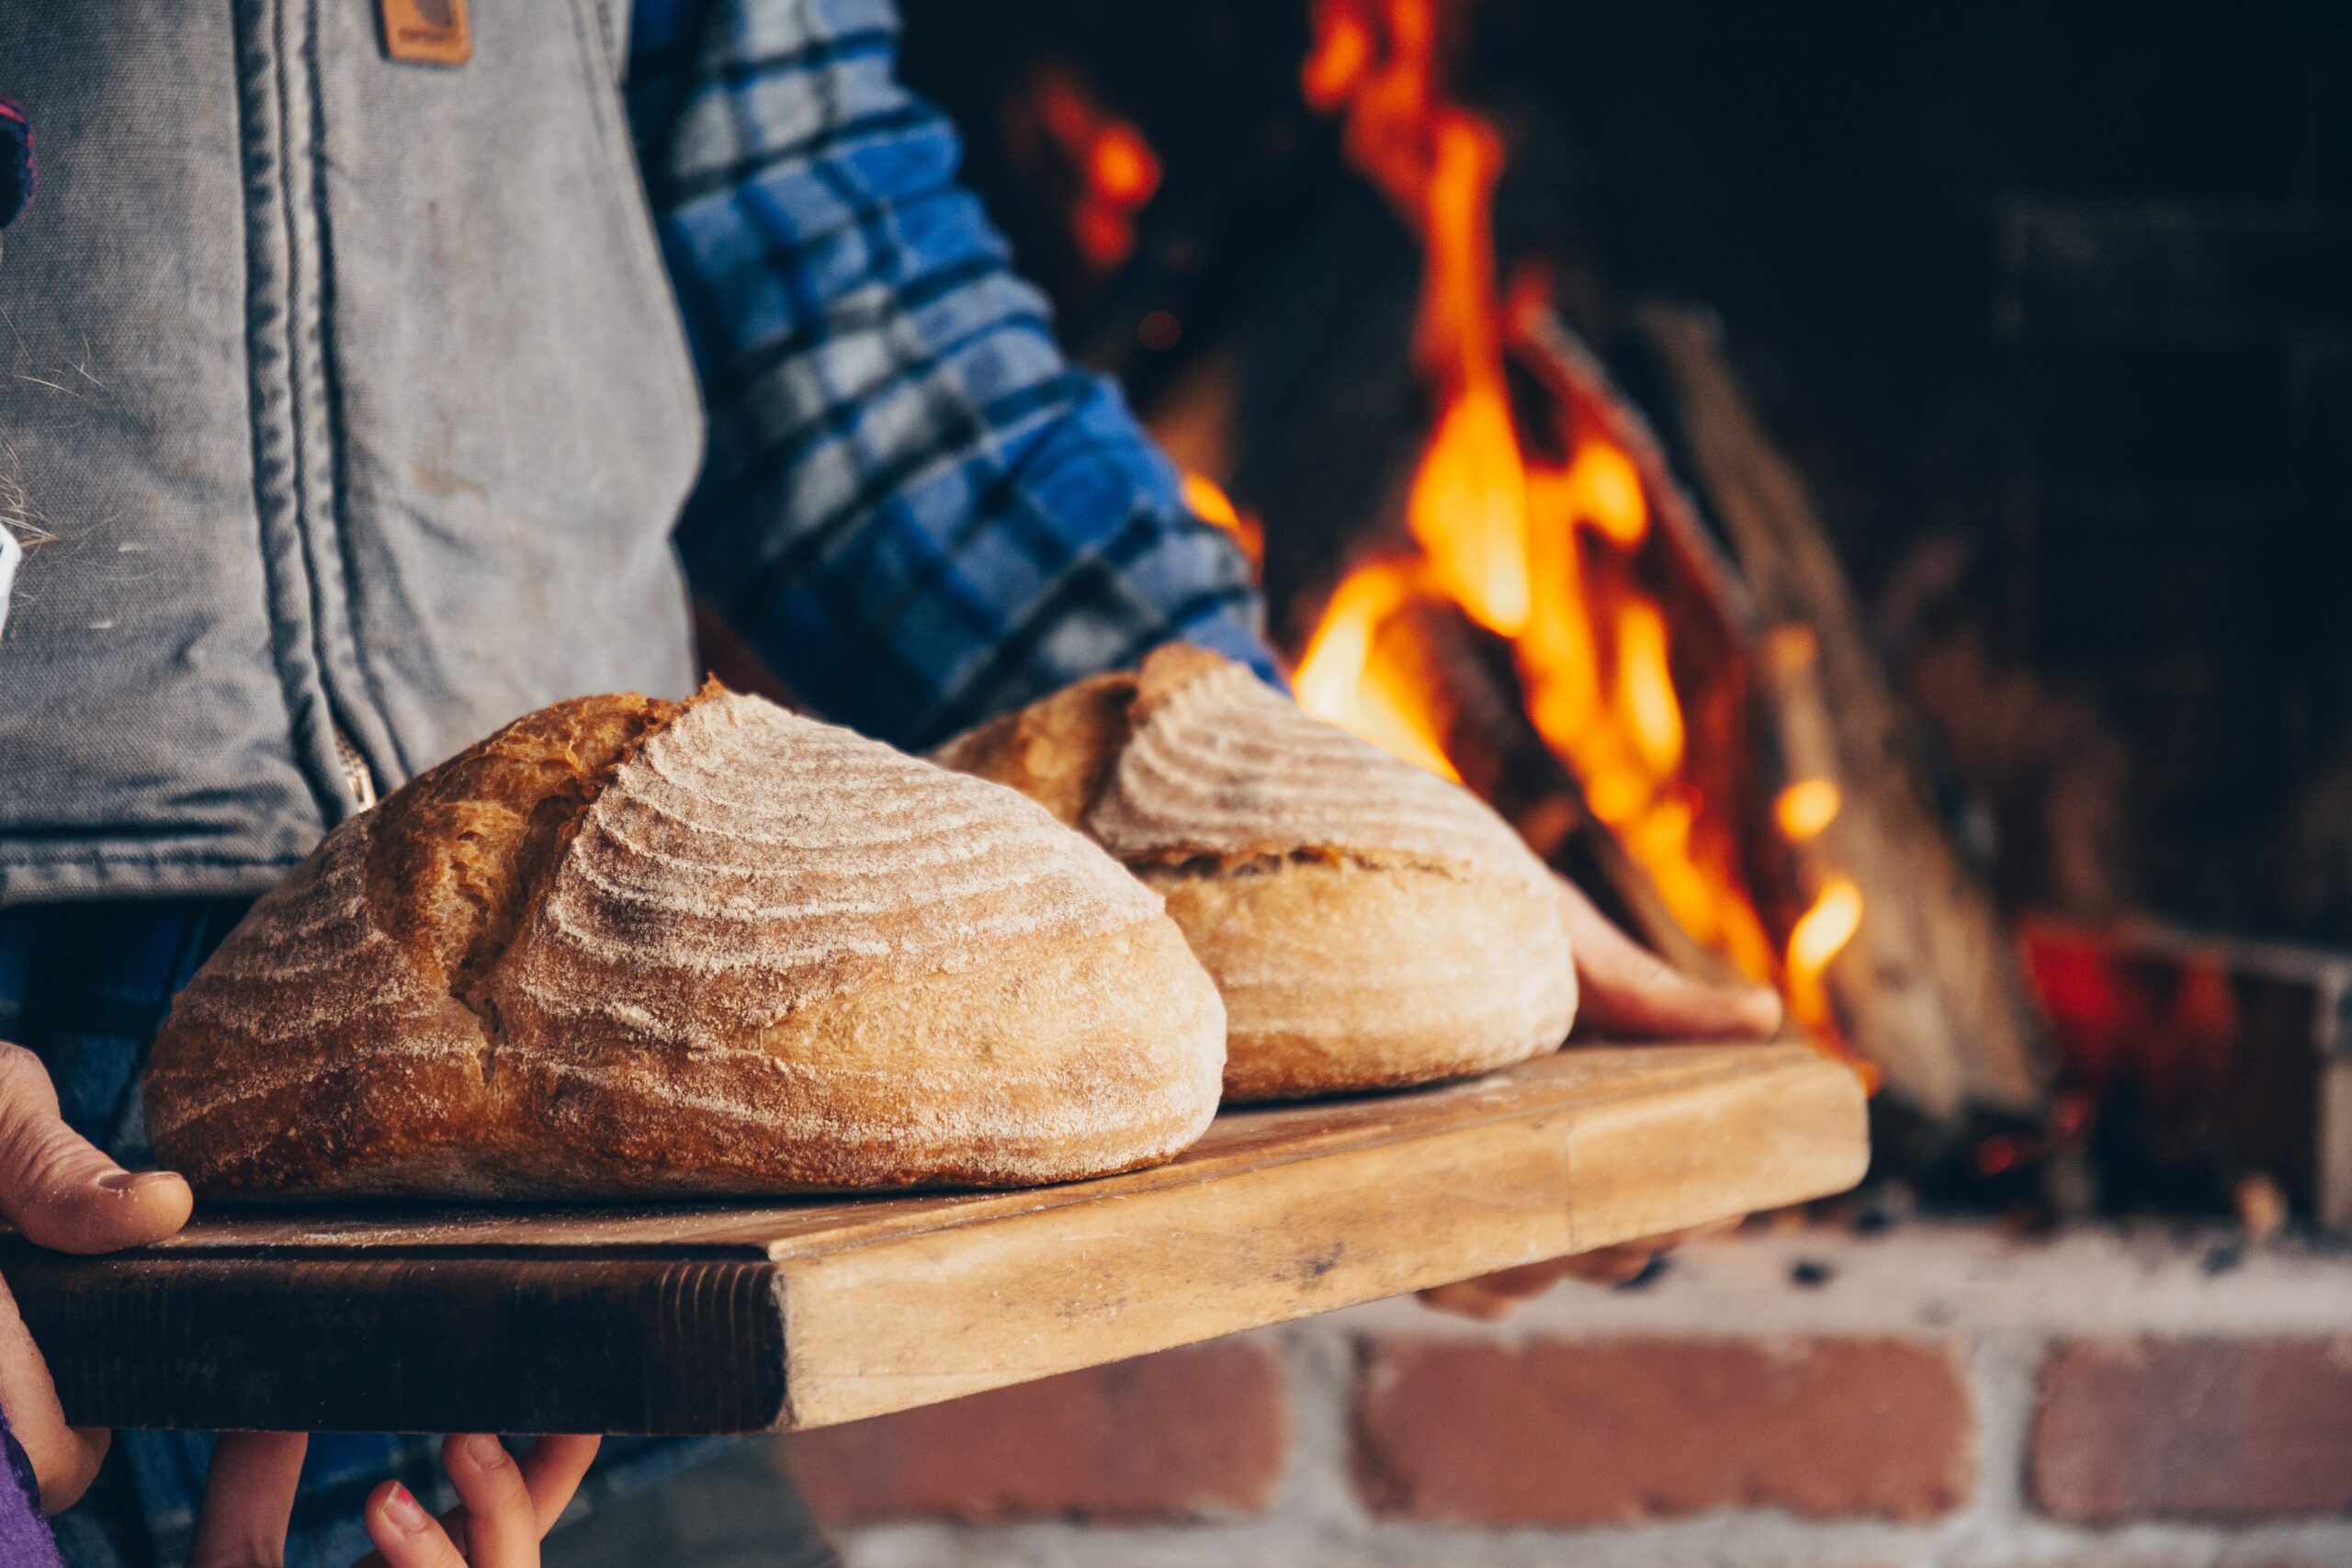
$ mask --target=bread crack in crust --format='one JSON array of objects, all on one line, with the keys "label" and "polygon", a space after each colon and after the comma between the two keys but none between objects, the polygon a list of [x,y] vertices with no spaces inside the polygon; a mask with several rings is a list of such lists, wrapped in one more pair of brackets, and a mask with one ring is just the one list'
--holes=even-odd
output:
[{"label": "bread crack in crust", "polygon": [[1216,990],[1154,897],[1098,849],[1023,797],[713,685],[684,705],[629,695],[577,699],[530,714],[345,825],[251,913],[181,996],[153,1054],[144,1092],[152,1143],[208,1195],[288,1198],[347,1193],[579,1198],[949,1183],[1001,1186],[1101,1174],[1169,1157],[1204,1130],[1218,1094],[1224,1021]]},{"label": "bread crack in crust", "polygon": [[1137,671],[1096,677],[965,734],[933,753],[938,761],[1018,788],[1093,838],[1159,893],[1222,992],[1229,1020],[1226,1098],[1261,1100],[1432,1081],[1519,1062],[1559,1044],[1572,1021],[1577,996],[1572,958],[1551,875],[1508,825],[1464,789],[1308,716],[1221,655],[1179,644],[1153,652]]},{"label": "bread crack in crust", "polygon": [[363,879],[368,915],[379,928],[441,968],[447,994],[475,1013],[484,1025],[484,1071],[499,1041],[500,1020],[485,982],[519,929],[531,892],[539,886],[588,807],[639,746],[684,711],[684,705],[627,694],[574,699],[535,712],[416,781],[379,807],[385,819],[373,824]]}]

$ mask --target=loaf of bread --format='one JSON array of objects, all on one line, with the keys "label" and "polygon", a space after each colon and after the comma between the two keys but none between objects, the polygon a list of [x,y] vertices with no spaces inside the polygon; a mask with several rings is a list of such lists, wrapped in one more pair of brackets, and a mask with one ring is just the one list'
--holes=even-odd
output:
[{"label": "loaf of bread", "polygon": [[1159,893],[1223,994],[1228,1022],[1226,1098],[1257,1100],[1425,1082],[1487,1070],[1555,1048],[1572,1021],[1577,992],[1570,950],[1552,876],[1509,826],[1465,790],[1307,716],[1241,667],[1210,651],[1177,645],[1155,651],[1136,672],[1094,677],[946,743],[934,760],[1018,788],[1091,836]]},{"label": "loaf of bread", "polygon": [[1225,1025],[1217,994],[1159,900],[1099,849],[1018,795],[715,686],[684,705],[628,695],[580,698],[530,714],[345,824],[247,917],[178,998],[144,1082],[147,1125],[157,1156],[209,1195],[288,1198],[346,1194],[584,1198],[944,1184],[1013,1185],[1098,1175],[1167,1159],[1204,1131],[1217,1100]]}]

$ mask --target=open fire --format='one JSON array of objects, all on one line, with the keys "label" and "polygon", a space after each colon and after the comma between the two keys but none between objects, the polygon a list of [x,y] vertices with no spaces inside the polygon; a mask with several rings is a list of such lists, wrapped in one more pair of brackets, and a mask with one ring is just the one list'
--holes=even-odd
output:
[{"label": "open fire", "polygon": [[[1805,422],[1843,394],[1803,389],[1770,278],[1753,290],[1657,265],[1653,241],[1612,231],[1628,182],[1674,181],[1679,164],[1573,155],[1615,114],[1562,65],[1590,24],[1472,0],[1311,0],[1298,7],[1170,7],[1140,42],[1059,0],[1023,23],[972,21],[939,4],[929,21],[960,39],[938,82],[997,152],[975,161],[1027,223],[1015,246],[1056,273],[1066,331],[1084,358],[1119,375],[1187,477],[1191,509],[1238,536],[1260,568],[1306,706],[1481,795],[1648,946],[1695,973],[1764,976],[1784,993],[1792,1023],[1879,1075],[1883,1168],[1940,1199],[2096,1208],[2211,1203],[2263,1176],[2301,1213],[2351,1187],[2319,1176],[2352,1112],[2319,1114],[2309,1043],[2326,987],[2279,980],[2228,943],[2229,1008],[2206,970],[2100,923],[2134,902],[2130,886],[2081,870],[2109,840],[2066,830],[2057,792],[2119,787],[2111,769],[2041,784],[2043,750],[2080,733],[2000,687],[1918,663],[1939,614],[1979,615],[1973,584],[1941,587],[1933,615],[1891,595],[1917,586],[1899,574],[1866,602],[1780,424],[1844,483],[1876,424]],[[1984,532],[1971,488],[1907,512],[1872,507],[1869,488],[1842,494],[1838,514],[1876,568],[1907,528]],[[1998,571],[2006,607],[2031,606],[2032,548]],[[1736,302],[1728,324],[1702,299],[1657,292],[1694,288]],[[2052,948],[2049,918],[2087,922]],[[1661,77],[1686,106],[1707,93]]]},{"label": "open fire", "polygon": [[[1523,444],[1504,367],[1518,324],[1548,307],[1542,276],[1530,270],[1501,291],[1490,243],[1489,202],[1504,157],[1496,130],[1446,95],[1436,0],[1321,0],[1302,85],[1315,107],[1341,117],[1348,157],[1379,186],[1420,239],[1426,259],[1415,347],[1420,371],[1439,399],[1434,428],[1406,499],[1412,551],[1359,563],[1339,581],[1298,664],[1295,691],[1306,709],[1447,777],[1460,776],[1414,672],[1385,628],[1419,602],[1445,601],[1510,644],[1528,716],[1546,745],[1575,773],[1588,807],[1642,869],[1682,929],[1756,979],[1779,984],[1796,1021],[1832,1046],[1842,1038],[1824,976],[1862,921],[1863,897],[1854,880],[1828,874],[1776,944],[1741,859],[1739,825],[1693,774],[1669,615],[1645,582],[1643,548],[1651,536],[1652,501],[1640,468],[1623,448],[1563,403],[1554,430]],[[1840,812],[1841,794],[1832,780],[1797,779],[1780,791],[1770,818],[1791,845],[1815,840]]]}]

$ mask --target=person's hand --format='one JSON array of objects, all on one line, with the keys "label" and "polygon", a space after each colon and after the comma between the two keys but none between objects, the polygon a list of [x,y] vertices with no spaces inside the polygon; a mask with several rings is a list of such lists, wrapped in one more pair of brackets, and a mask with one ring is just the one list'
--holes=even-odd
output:
[{"label": "person's hand", "polygon": [[[1575,954],[1580,991],[1574,1036],[1612,1040],[1763,1040],[1780,1027],[1783,1012],[1779,996],[1767,987],[1714,986],[1679,972],[1619,931],[1577,888],[1562,878],[1558,883],[1562,912]],[[1521,1267],[1419,1292],[1425,1306],[1479,1320],[1496,1320],[1566,1279],[1604,1285],[1618,1285],[1641,1274],[1659,1255],[1697,1235],[1715,1233],[1736,1222],[1636,1241]]]},{"label": "person's hand", "polygon": [[[441,1460],[461,1502],[436,1520],[397,1482],[386,1481],[370,1493],[362,1517],[375,1547],[355,1568],[538,1568],[541,1541],[570,1501],[601,1443],[594,1436],[550,1436],[517,1457],[494,1437],[477,1434],[447,1437]],[[216,1445],[187,1568],[280,1568],[307,1438],[300,1434],[224,1433]]]},{"label": "person's hand", "polygon": [[1571,882],[1556,879],[1563,919],[1572,945],[1580,988],[1574,1036],[1623,1042],[1644,1040],[1736,1041],[1770,1039],[1784,1016],[1780,996],[1768,987],[1713,985],[1679,972],[1623,933]]},{"label": "person's hand", "polygon": [[1481,1321],[1496,1321],[1507,1315],[1521,1303],[1545,1293],[1565,1279],[1611,1288],[1634,1280],[1650,1268],[1658,1257],[1685,1243],[1731,1232],[1741,1221],[1732,1219],[1504,1270],[1418,1292],[1421,1303],[1431,1309]]},{"label": "person's hand", "polygon": [[[171,1171],[128,1171],[65,1125],[50,1076],[36,1055],[19,1046],[0,1041],[0,1211],[21,1235],[37,1246],[76,1254],[96,1254],[161,1240],[183,1227],[192,1209],[193,1195],[186,1180]],[[48,1369],[4,1285],[0,1283],[0,1409],[33,1464],[44,1512],[55,1513],[75,1503],[94,1478],[110,1440],[106,1430],[68,1427]]]}]

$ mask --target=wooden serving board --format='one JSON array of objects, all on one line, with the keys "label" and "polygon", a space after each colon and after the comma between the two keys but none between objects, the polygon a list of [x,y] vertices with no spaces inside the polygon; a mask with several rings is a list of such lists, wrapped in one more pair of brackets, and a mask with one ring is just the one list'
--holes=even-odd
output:
[{"label": "wooden serving board", "polygon": [[1475,1081],[1408,1093],[1228,1112],[1180,1160],[1151,1170],[1052,1188],[740,1204],[564,1210],[402,1209],[211,1213],[159,1247],[98,1258],[69,1258],[6,1240],[0,1265],[77,1425],[333,1430],[702,1433],[819,1427],[936,1401],[1843,1190],[1861,1178],[1867,1156],[1863,1099],[1852,1073],[1801,1046],[1580,1048]]}]

